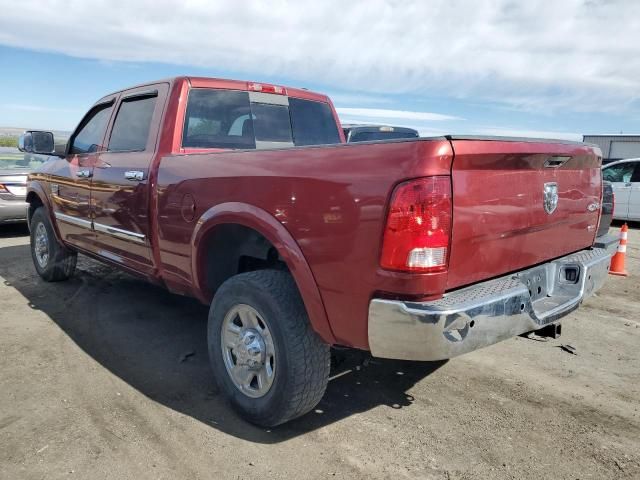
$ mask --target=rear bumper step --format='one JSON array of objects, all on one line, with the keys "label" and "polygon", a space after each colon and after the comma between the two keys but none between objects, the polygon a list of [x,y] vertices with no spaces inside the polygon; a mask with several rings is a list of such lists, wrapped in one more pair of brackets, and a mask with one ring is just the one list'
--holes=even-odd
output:
[{"label": "rear bumper step", "polygon": [[415,302],[380,299],[373,299],[369,306],[369,346],[373,356],[398,359],[429,361],[451,358],[527,332],[541,329],[557,321],[577,308],[583,300],[599,289],[606,279],[612,252],[605,249],[594,248],[581,251],[539,266],[496,279],[487,281],[446,294],[442,299],[429,302]]}]

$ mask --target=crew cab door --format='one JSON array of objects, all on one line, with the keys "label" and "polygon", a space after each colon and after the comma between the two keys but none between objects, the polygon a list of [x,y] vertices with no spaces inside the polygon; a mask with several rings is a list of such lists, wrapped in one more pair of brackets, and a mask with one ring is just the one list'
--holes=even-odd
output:
[{"label": "crew cab door", "polygon": [[632,190],[632,179],[634,175],[634,171],[637,167],[638,162],[624,162],[615,165],[607,166],[603,169],[603,180],[611,182],[615,198],[615,203],[614,207],[613,218],[625,220],[629,218],[629,213],[630,201]]},{"label": "crew cab door", "polygon": [[95,253],[142,273],[150,273],[153,268],[149,236],[150,232],[149,208],[150,202],[150,191],[149,174],[151,162],[155,154],[161,117],[168,89],[168,84],[156,84],[133,89],[123,92],[118,99],[111,128],[109,128],[107,145],[95,165],[91,183],[91,206],[94,230],[96,235]]},{"label": "crew cab door", "polygon": [[107,128],[115,102],[115,96],[103,98],[88,112],[70,138],[64,160],[59,160],[55,162],[50,178],[51,186],[51,196],[54,214],[59,233],[65,242],[90,250],[95,238],[92,226],[90,207],[90,189],[94,166],[98,159],[103,146]]}]

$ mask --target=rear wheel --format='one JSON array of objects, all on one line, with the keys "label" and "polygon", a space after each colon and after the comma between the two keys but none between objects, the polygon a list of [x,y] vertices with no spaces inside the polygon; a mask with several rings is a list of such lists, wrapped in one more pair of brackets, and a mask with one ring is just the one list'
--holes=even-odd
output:
[{"label": "rear wheel", "polygon": [[246,419],[261,426],[271,427],[301,416],[316,406],[323,396],[328,380],[330,364],[329,346],[323,342],[311,328],[305,308],[294,281],[288,273],[274,270],[262,270],[237,275],[226,281],[216,294],[209,313],[208,336],[209,354],[216,381],[220,389],[229,399],[233,407]]},{"label": "rear wheel", "polygon": [[77,253],[68,249],[57,241],[50,220],[43,206],[36,209],[31,218],[30,229],[30,234],[31,252],[34,265],[38,274],[46,281],[52,282],[66,280],[72,275],[75,269],[77,258]]}]

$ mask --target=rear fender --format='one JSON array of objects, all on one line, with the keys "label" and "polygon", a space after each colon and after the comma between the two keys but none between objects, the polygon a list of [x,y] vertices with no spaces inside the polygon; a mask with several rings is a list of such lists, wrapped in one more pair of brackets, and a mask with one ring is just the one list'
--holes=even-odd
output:
[{"label": "rear fender", "polygon": [[312,327],[326,343],[335,344],[335,338],[331,329],[317,284],[309,266],[303,254],[295,240],[282,224],[268,212],[252,205],[236,202],[231,202],[218,205],[206,211],[198,221],[191,240],[192,275],[195,292],[201,300],[207,302],[211,300],[211,294],[208,290],[205,281],[206,268],[203,255],[205,240],[214,227],[224,224],[238,224],[252,229],[263,235],[277,250],[281,259],[285,262],[297,285],[311,322]]}]

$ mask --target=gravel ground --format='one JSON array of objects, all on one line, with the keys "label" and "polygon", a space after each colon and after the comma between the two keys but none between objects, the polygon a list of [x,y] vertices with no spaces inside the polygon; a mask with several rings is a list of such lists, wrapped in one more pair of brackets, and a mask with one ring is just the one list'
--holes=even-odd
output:
[{"label": "gravel ground", "polygon": [[[93,261],[81,259],[77,276],[65,283],[45,284],[34,274],[25,228],[0,226],[0,479],[127,478],[272,478],[581,479],[640,478],[640,226],[631,229],[627,262],[630,278],[610,277],[605,288],[564,321],[562,338],[545,342],[516,338],[444,363],[418,363],[378,361],[363,364],[359,355],[349,354],[335,369],[327,393],[315,413],[270,431],[244,424],[228,407],[212,384],[205,348],[206,308],[187,298],[178,297]],[[577,355],[566,353],[560,345],[575,346]]]}]

